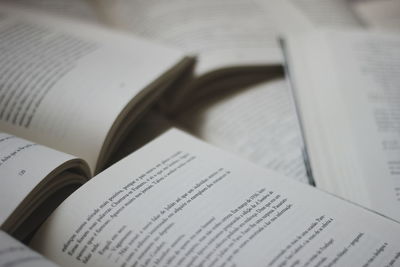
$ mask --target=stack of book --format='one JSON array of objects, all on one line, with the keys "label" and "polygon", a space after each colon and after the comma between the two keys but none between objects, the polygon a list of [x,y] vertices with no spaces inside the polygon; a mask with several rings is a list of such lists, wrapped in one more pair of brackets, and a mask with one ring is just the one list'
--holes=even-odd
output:
[{"label": "stack of book", "polygon": [[210,1],[162,0],[69,1],[21,0],[0,2],[0,180],[0,266],[341,266],[400,266],[400,38],[395,1],[261,0]]}]

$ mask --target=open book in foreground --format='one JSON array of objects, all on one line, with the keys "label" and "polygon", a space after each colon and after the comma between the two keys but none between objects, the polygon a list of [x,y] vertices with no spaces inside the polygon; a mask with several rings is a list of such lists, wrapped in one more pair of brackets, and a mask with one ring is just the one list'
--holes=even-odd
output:
[{"label": "open book in foreground", "polygon": [[329,31],[290,36],[285,44],[289,66],[289,75],[296,93],[304,133],[314,179],[318,187],[360,204],[399,221],[400,217],[400,54],[400,35],[359,32],[335,32]]},{"label": "open book in foreground", "polygon": [[[0,15],[0,85],[0,130],[11,134],[0,134],[0,172],[2,177],[0,222],[1,228],[19,237],[24,236],[39,223],[29,218],[34,210],[38,213],[42,204],[47,207],[42,211],[48,213],[67,195],[94,173],[101,171],[118,145],[135,122],[192,61],[173,49],[167,48],[141,39],[83,24],[14,9],[6,6],[1,6]],[[47,145],[50,149],[36,144]],[[22,229],[21,236],[16,231]],[[76,158],[82,158],[85,162]]]},{"label": "open book in foreground", "polygon": [[196,265],[219,266],[291,266],[295,264],[302,266],[397,266],[400,262],[400,224],[306,185],[285,178],[274,172],[267,171],[211,146],[177,130],[171,130],[99,174],[77,190],[61,204],[37,232],[30,245],[51,260],[63,266],[192,266]]}]

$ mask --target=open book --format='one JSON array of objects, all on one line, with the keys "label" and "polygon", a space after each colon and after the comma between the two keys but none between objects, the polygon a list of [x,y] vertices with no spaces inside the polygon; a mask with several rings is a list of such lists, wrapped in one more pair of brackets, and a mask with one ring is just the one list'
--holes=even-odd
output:
[{"label": "open book", "polygon": [[314,180],[318,187],[363,205],[394,219],[400,220],[400,58],[400,36],[391,34],[356,32],[336,32],[328,31],[287,37],[286,47],[289,69],[289,75],[296,93]]},{"label": "open book", "polygon": [[[245,0],[225,1],[194,0],[146,1],[137,0],[127,1],[72,0],[68,1],[52,0],[8,0],[23,7],[37,7],[56,13],[83,19],[113,27],[179,48],[197,57],[197,64],[161,99],[164,112],[158,116],[163,118],[166,110],[176,116],[168,121],[171,126],[180,127],[207,141],[241,155],[265,167],[274,169],[302,182],[309,182],[303,159],[303,144],[292,102],[290,92],[284,80],[282,66],[283,62],[281,50],[275,38],[282,32],[306,30],[322,27],[351,28],[363,26],[345,0],[265,0],[249,1]],[[144,136],[155,136],[149,131],[159,132],[159,123],[164,124],[165,118],[155,119],[153,115],[144,124],[150,130],[145,133],[143,124],[131,131],[131,137],[121,144],[118,153],[125,151],[127,155],[134,150],[127,148],[130,143]],[[150,126],[153,121],[156,125]]]},{"label": "open book", "polygon": [[97,8],[101,14],[100,19],[110,25],[174,46],[197,56],[198,61],[191,77],[183,83],[180,90],[172,92],[172,96],[163,98],[168,110],[174,114],[170,124],[184,129],[208,142],[238,154],[264,167],[276,170],[301,182],[309,182],[302,155],[303,145],[289,90],[284,80],[282,67],[283,62],[281,50],[277,42],[277,36],[283,32],[308,30],[320,27],[351,28],[363,26],[345,1],[303,0],[259,0],[255,1],[241,0],[197,0],[189,1],[181,0],[159,1],[135,0],[131,1],[118,0],[114,1],[88,1],[98,3]]},{"label": "open book", "polygon": [[13,134],[80,157],[87,161],[94,174],[102,169],[118,143],[132,124],[139,116],[187,66],[189,60],[184,58],[180,52],[134,37],[96,27],[30,12],[26,12],[2,6],[0,21],[2,57],[1,66],[2,91],[0,101],[0,129]]},{"label": "open book", "polygon": [[61,204],[37,232],[30,245],[51,260],[63,266],[131,266],[136,265],[159,266],[291,266],[296,264],[302,266],[317,266],[323,263],[327,266],[397,266],[400,262],[400,224],[306,185],[301,184],[246,162],[176,130],[171,130],[144,147],[99,174],[77,190]]},{"label": "open book", "polygon": [[[162,99],[165,108],[175,114],[170,124],[184,129],[207,141],[241,155],[267,168],[272,168],[303,182],[308,182],[302,155],[303,146],[295,112],[292,103],[290,93],[283,78],[282,57],[276,38],[281,32],[313,29],[321,26],[338,27],[358,27],[363,26],[350,9],[346,1],[299,0],[257,1],[238,0],[232,1],[184,1],[180,0],[162,1],[93,1],[19,0],[14,2],[27,6],[35,6],[57,12],[61,11],[75,17],[89,19],[96,23],[101,22],[181,49],[198,57],[198,63],[194,67],[193,73],[187,76]],[[155,119],[153,114],[145,125],[152,130],[158,131],[159,124],[165,122],[164,118]],[[128,143],[146,135],[153,136],[150,132],[143,133],[143,124],[134,130]],[[120,150],[129,151],[125,142]],[[156,126],[149,126],[153,121]]]},{"label": "open book", "polygon": [[219,90],[235,88],[265,80],[282,62],[282,54],[276,38],[278,34],[289,31],[306,30],[323,25],[338,27],[358,27],[362,25],[348,7],[346,1],[307,0],[303,1],[283,0],[221,0],[217,1],[209,0],[187,1],[183,0],[163,1],[124,0],[110,1],[97,0],[92,2],[96,3],[106,23],[161,42],[172,45],[198,57],[198,63],[195,67],[193,75],[195,79],[191,79],[185,82],[179,95],[174,92],[173,98],[167,100],[172,111],[178,111],[193,102],[209,94]]},{"label": "open book", "polygon": [[8,134],[0,133],[0,176],[2,179],[2,185],[0,188],[1,199],[0,204],[0,225],[2,230],[6,231],[19,239],[24,239],[29,236],[58,205],[71,193],[88,180],[91,175],[86,162],[73,156],[24,140]]},{"label": "open book", "polygon": [[103,169],[113,152],[135,122],[179,75],[194,61],[185,57],[178,51],[134,37],[96,27],[31,12],[26,12],[2,5],[0,11],[0,131],[9,134],[0,133],[0,171],[2,179],[0,224],[1,228],[19,237],[25,236],[40,223],[29,216],[42,212],[49,214],[54,207],[89,177]]},{"label": "open book", "polygon": [[77,17],[83,17],[97,23],[101,23],[131,32],[151,40],[155,40],[178,48],[197,57],[198,61],[191,75],[181,81],[181,85],[173,91],[171,96],[164,98],[166,110],[176,113],[199,99],[218,90],[231,89],[255,83],[269,78],[271,72],[275,72],[283,60],[282,54],[276,38],[279,33],[290,31],[307,30],[322,26],[337,27],[359,27],[363,25],[351,10],[346,0],[257,0],[253,1],[241,0],[196,0],[192,1],[178,0],[165,1],[125,0],[108,1],[96,0],[51,1],[45,0],[11,0],[24,6],[34,6]]},{"label": "open book", "polygon": [[[23,10],[1,5],[1,44],[4,49],[2,64],[4,86],[1,101],[0,129],[15,136],[3,135],[2,146],[8,148],[1,151],[7,161],[1,170],[9,180],[2,189],[9,200],[2,203],[1,227],[19,238],[25,237],[41,222],[31,219],[44,211],[41,207],[47,207],[47,214],[63,199],[93,174],[101,170],[110,162],[118,147],[124,146],[123,140],[131,127],[143,112],[183,70],[187,71],[192,59],[183,58],[182,54],[171,49],[116,32],[41,14],[36,15],[30,10]],[[241,113],[250,116],[259,112],[263,105],[272,105],[277,108],[274,116],[265,117],[260,113],[261,122],[248,121],[245,127],[254,129],[253,135],[241,140],[235,135],[225,139],[226,133],[211,125],[196,133],[207,140],[242,154],[253,160],[266,151],[272,151],[257,162],[263,166],[276,169],[301,181],[307,181],[301,153],[302,146],[294,116],[291,111],[290,102],[286,100],[287,90],[283,81],[272,81],[253,89],[249,87],[249,94],[238,103],[242,106]],[[219,69],[235,70],[241,66],[250,77],[249,82],[255,82],[259,72],[252,73],[253,67],[264,69],[269,65],[273,66],[281,56],[278,48],[274,45],[268,58],[263,58],[262,63],[240,58],[248,54],[243,52],[245,47],[229,47],[229,54],[243,56],[235,58],[235,63],[215,57],[212,62],[220,62],[200,71],[204,63],[196,67],[195,75],[189,76],[195,80],[211,73],[219,74]],[[234,110],[228,107],[237,105],[235,97],[225,105],[218,107],[215,114],[221,114],[216,121],[220,129],[228,129],[227,124],[235,128]],[[70,1],[62,4],[71,7],[71,14],[78,10],[87,17],[101,12],[82,1]],[[201,118],[200,111],[196,109],[178,119],[180,124],[194,132],[194,125],[189,125],[189,117]],[[266,135],[262,133],[273,128],[286,136],[280,146],[276,144],[274,134]],[[249,3],[243,1],[230,10],[217,9],[225,15],[224,21],[237,13],[238,7]],[[273,80],[282,71],[272,66],[273,71],[260,75]],[[259,5],[250,4],[248,10],[255,12],[258,22],[263,17],[257,9]],[[187,6],[194,12],[206,8],[213,9],[213,2],[205,3],[203,8]],[[353,24],[344,11],[343,18],[331,21],[347,21],[349,25]],[[223,42],[218,38],[211,42],[235,45],[235,40]],[[202,50],[191,51],[200,55],[200,62],[206,62]],[[249,110],[244,112],[245,99],[249,102],[258,101],[257,105],[247,104]],[[37,143],[68,153],[67,155],[45,148]],[[15,172],[5,167],[12,163],[19,170]],[[232,32],[229,38],[240,39],[242,35]],[[345,10],[341,4],[333,4],[337,10]],[[246,26],[237,30],[244,33],[250,28]],[[277,128],[278,120],[288,122]],[[257,139],[266,146],[255,146]],[[179,8],[180,1],[169,7]],[[227,142],[220,144],[219,140],[231,141],[234,145]],[[275,43],[271,35],[268,42]],[[223,26],[220,20],[215,26]],[[162,37],[153,39],[163,42]],[[280,4],[277,8],[285,6],[289,4]],[[200,126],[200,120],[196,119],[196,124]],[[47,1],[48,5],[57,1]],[[247,51],[255,52],[247,46]],[[267,24],[264,17],[263,27]],[[50,196],[58,196],[56,200]],[[86,163],[76,158],[82,158]],[[209,28],[214,26],[205,24]]]}]

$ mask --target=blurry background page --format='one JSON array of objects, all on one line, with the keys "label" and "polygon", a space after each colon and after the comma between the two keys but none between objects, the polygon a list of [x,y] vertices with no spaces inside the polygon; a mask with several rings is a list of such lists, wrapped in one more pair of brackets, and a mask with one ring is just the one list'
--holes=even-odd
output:
[{"label": "blurry background page", "polygon": [[400,1],[396,0],[350,0],[353,7],[358,16],[370,27],[374,29],[383,30],[389,30],[400,31]]},{"label": "blurry background page", "polygon": [[302,182],[308,182],[302,152],[303,144],[296,114],[292,101],[290,91],[286,83],[282,78],[277,79],[232,92],[223,94],[190,109],[180,115],[177,120],[187,130],[202,139],[242,156],[259,165],[279,172]]},{"label": "blurry background page", "polygon": [[1,0],[0,2],[9,3],[22,7],[29,8],[37,8],[43,11],[47,11],[55,13],[61,15],[84,20],[88,22],[100,23],[100,17],[98,12],[90,0]]},{"label": "blurry background page", "polygon": [[99,0],[103,6],[102,11],[110,23],[118,27],[124,28],[149,38],[158,40],[181,48],[188,52],[197,54],[200,59],[195,73],[200,75],[215,69],[233,65],[245,65],[272,64],[282,62],[282,56],[276,38],[279,33],[289,30],[308,30],[321,24],[339,26],[350,26],[359,25],[358,21],[352,12],[348,10],[348,4],[344,1],[319,1],[311,0],[295,1],[255,0],[251,1],[243,0],[206,0],[198,1],[176,0],[167,1],[153,0],[123,0],[109,1]]}]

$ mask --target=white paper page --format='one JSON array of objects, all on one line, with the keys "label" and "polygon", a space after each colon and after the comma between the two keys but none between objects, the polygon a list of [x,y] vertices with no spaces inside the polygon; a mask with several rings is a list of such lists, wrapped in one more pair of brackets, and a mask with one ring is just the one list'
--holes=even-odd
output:
[{"label": "white paper page", "polygon": [[400,41],[399,36],[361,33],[331,33],[307,35],[301,39],[289,39],[289,58],[293,64],[294,83],[299,96],[306,135],[306,143],[309,143],[312,169],[317,186],[370,208],[395,219],[400,220],[400,131],[399,127],[400,101],[399,87]]},{"label": "white paper page", "polygon": [[399,265],[400,261],[400,225],[310,187],[257,167],[174,130],[169,132],[142,149],[103,172],[76,192],[59,207],[35,237],[32,245],[52,260],[68,266],[129,266],[133,265],[170,266],[204,265],[209,266],[290,266],[297,263],[303,266],[312,266],[323,263],[330,266],[362,266],[367,263],[371,266]]},{"label": "white paper page", "polygon": [[171,68],[183,58],[180,52],[131,37],[87,25],[73,23],[42,15],[38,16],[20,11],[8,16],[3,8],[0,18],[0,30],[1,46],[5,52],[1,54],[1,81],[3,85],[0,97],[0,128],[8,132],[83,158],[88,162],[93,172],[104,141],[114,121],[129,101],[139,94],[144,88]]},{"label": "white paper page", "polygon": [[211,0],[199,1],[175,0],[171,1],[145,0],[121,1],[101,1],[104,6],[104,12],[117,27],[122,27],[146,37],[179,47],[189,53],[199,55],[199,61],[196,67],[196,74],[201,75],[209,71],[233,65],[260,65],[276,63],[281,61],[281,55],[277,44],[274,38],[276,31],[268,13],[263,10],[255,1],[237,0],[223,0],[215,1]]},{"label": "white paper page", "polygon": [[331,24],[351,25],[356,22],[351,12],[345,9],[349,6],[343,1],[325,1],[253,0],[249,1],[245,0],[201,0],[197,1],[177,0],[170,1],[150,0],[121,0],[113,1],[99,0],[104,7],[103,11],[113,24],[149,38],[179,47],[189,53],[194,53],[199,56],[199,62],[195,72],[200,75],[213,70],[231,66],[276,64],[282,62],[282,56],[277,40],[277,34],[291,30],[310,30],[322,22],[326,25]]},{"label": "white paper page", "polygon": [[45,177],[62,164],[74,158],[70,155],[53,150],[13,136],[5,133],[0,133],[0,175],[1,179],[0,196],[0,225],[2,225],[23,200]]},{"label": "white paper page", "polygon": [[353,28],[362,27],[363,24],[351,7],[351,6],[347,0],[283,0],[287,1],[300,11],[312,25],[316,28],[322,28],[326,27],[333,28]]},{"label": "white paper page", "polygon": [[22,8],[33,8],[40,9],[52,12],[56,14],[76,18],[81,19],[90,22],[96,23],[100,23],[100,18],[98,13],[94,6],[90,1],[82,0],[67,0],[69,1],[61,0],[1,0],[0,2],[9,3],[15,5],[17,5]]},{"label": "white paper page", "polygon": [[0,230],[0,267],[56,267],[57,265],[49,261],[39,254],[30,249],[4,232]]},{"label": "white paper page", "polygon": [[122,144],[116,149],[116,153],[112,156],[110,164],[113,164],[117,162],[128,155],[137,150],[157,137],[168,130],[174,127],[175,123],[169,120],[165,114],[158,110],[159,109],[154,108],[145,114],[136,125],[132,128]]},{"label": "white paper page", "polygon": [[284,79],[273,80],[209,100],[199,107],[185,111],[178,119],[179,123],[193,134],[206,141],[235,153],[263,167],[274,170],[302,182],[308,183],[302,152],[304,146],[302,139],[297,117],[292,100],[291,93]]},{"label": "white paper page", "polygon": [[385,30],[400,31],[400,1],[396,0],[364,0],[362,1],[352,1],[353,8],[357,14],[361,17],[370,28],[381,30]]}]

